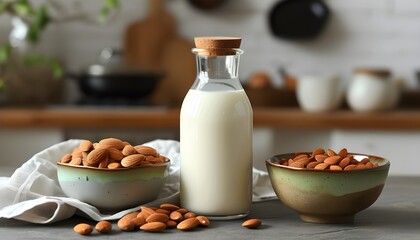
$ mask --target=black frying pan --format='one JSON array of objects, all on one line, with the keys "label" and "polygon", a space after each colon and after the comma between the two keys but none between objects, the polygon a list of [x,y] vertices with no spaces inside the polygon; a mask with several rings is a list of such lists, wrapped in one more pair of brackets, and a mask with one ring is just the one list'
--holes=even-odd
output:
[{"label": "black frying pan", "polygon": [[111,71],[107,70],[100,65],[93,65],[87,70],[78,74],[70,74],[71,77],[77,79],[79,87],[82,93],[91,98],[102,99],[100,98],[113,99],[140,99],[149,96],[153,91],[163,76],[163,75],[151,72],[143,71]]},{"label": "black frying pan", "polygon": [[319,35],[327,22],[330,12],[325,3],[320,0],[282,0],[275,4],[269,14],[269,23],[272,34],[277,37],[285,39],[312,39]]}]

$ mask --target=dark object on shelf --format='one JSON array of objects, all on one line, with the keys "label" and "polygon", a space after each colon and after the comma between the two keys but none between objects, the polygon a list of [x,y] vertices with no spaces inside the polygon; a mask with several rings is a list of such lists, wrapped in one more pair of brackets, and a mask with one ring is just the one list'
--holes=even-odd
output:
[{"label": "dark object on shelf", "polygon": [[195,7],[204,10],[209,10],[214,9],[220,6],[226,2],[226,0],[187,0]]},{"label": "dark object on shelf", "polygon": [[318,36],[324,27],[329,17],[330,12],[326,4],[319,0],[283,0],[275,4],[269,14],[269,23],[272,34],[279,38],[290,39],[310,39]]},{"label": "dark object on shelf", "polygon": [[156,87],[158,82],[162,77],[162,75],[150,72],[142,71],[110,71],[100,65],[92,65],[88,70],[76,75],[73,74],[72,77],[77,79],[80,90],[87,96],[97,98],[117,98],[136,99],[143,98],[151,94]]},{"label": "dark object on shelf", "polygon": [[117,50],[109,48],[106,48],[101,51],[99,58],[101,64],[95,64],[90,66],[85,70],[77,74],[69,74],[70,77],[77,80],[80,90],[86,97],[94,99],[138,99],[147,97],[154,91],[163,75],[155,72],[124,66],[120,60],[122,53]]}]

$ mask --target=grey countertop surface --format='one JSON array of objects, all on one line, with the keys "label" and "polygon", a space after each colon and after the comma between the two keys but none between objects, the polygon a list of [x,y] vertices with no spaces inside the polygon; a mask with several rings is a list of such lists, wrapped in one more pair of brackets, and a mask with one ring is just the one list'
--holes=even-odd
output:
[{"label": "grey countertop surface", "polygon": [[89,238],[100,239],[396,239],[401,240],[420,239],[420,177],[390,177],[386,183],[385,187],[380,197],[372,206],[356,215],[355,222],[351,224],[316,224],[303,222],[299,219],[298,214],[289,209],[277,200],[254,203],[248,218],[260,218],[263,223],[260,228],[252,230],[240,226],[245,219],[225,221],[212,221],[210,227],[197,229],[189,232],[182,232],[176,229],[169,229],[162,233],[148,233],[139,231],[133,232],[122,232],[117,229],[115,221],[113,225],[113,231],[107,235],[94,232],[89,237],[78,235],[72,229],[77,223],[84,222],[95,224],[95,222],[80,217],[76,217],[60,222],[47,225],[38,225],[11,219],[0,219],[0,239],[85,239]]}]

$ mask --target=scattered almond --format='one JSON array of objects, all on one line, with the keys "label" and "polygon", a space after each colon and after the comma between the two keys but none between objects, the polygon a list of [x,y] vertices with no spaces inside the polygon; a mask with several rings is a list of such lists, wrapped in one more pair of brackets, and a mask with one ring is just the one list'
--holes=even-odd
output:
[{"label": "scattered almond", "polygon": [[[176,205],[168,203],[164,203],[165,204],[161,204],[159,207],[162,209],[164,209],[172,212],[173,211],[180,210],[180,207]],[[180,214],[185,214],[187,211],[183,213]]]},{"label": "scattered almond", "polygon": [[75,232],[81,235],[90,235],[92,233],[93,229],[93,227],[89,224],[83,223],[79,223],[81,224],[77,224],[73,229]]},{"label": "scattered almond", "polygon": [[255,229],[253,228],[258,228],[261,224],[262,223],[261,220],[257,219],[249,219],[245,221],[242,224],[243,227],[250,228]]},{"label": "scattered almond", "polygon": [[149,222],[151,223],[146,223],[139,228],[142,230],[148,232],[160,232],[166,229],[166,224],[161,222]]},{"label": "scattered almond", "polygon": [[106,221],[101,221],[97,223],[95,227],[96,231],[100,233],[110,233],[112,229],[112,224],[110,222]]},{"label": "scattered almond", "polygon": [[132,219],[137,218],[138,212],[132,212],[134,213],[130,213],[122,217],[117,223],[118,228],[122,230],[123,231],[133,231],[136,226],[135,225],[132,221]]},{"label": "scattered almond", "polygon": [[146,222],[150,223],[151,222],[158,222],[167,223],[165,222],[169,221],[169,216],[165,214],[161,213],[156,213],[156,212],[150,215],[150,216],[146,218]]},{"label": "scattered almond", "polygon": [[208,227],[210,224],[210,222],[208,218],[204,216],[198,216],[195,218],[199,221],[200,225],[201,226]]},{"label": "scattered almond", "polygon": [[[189,212],[184,208],[180,208],[173,204],[165,203],[160,205],[160,208],[156,207],[143,207],[140,212],[136,211],[125,215],[117,221],[117,225],[120,230],[126,232],[138,229],[148,232],[159,232],[163,231],[167,228],[176,228],[184,231],[191,230],[199,226],[207,227],[211,224],[208,218],[204,216],[199,216],[195,217],[195,213]],[[112,229],[112,224],[107,221],[98,221],[95,227],[96,231],[100,233],[110,233]],[[74,226],[74,231],[80,234],[87,235],[91,234],[93,227],[88,224],[82,223]],[[190,218],[184,219],[183,215],[189,216]],[[172,220],[169,216],[170,216],[177,220]],[[147,218],[143,217],[147,215]],[[174,211],[167,210],[169,209]]]},{"label": "scattered almond", "polygon": [[200,223],[198,219],[194,217],[190,218],[188,218],[182,221],[177,225],[177,229],[182,230],[191,230],[195,228],[200,225]]},{"label": "scattered almond", "polygon": [[180,212],[176,211],[172,211],[174,212],[170,213],[169,218],[174,221],[178,222],[183,220],[184,219],[183,215]]}]

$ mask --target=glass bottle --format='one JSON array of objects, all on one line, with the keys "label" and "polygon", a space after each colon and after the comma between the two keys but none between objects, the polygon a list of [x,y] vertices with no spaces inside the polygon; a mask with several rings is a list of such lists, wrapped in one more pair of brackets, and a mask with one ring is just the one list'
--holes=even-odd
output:
[{"label": "glass bottle", "polygon": [[248,98],[239,81],[238,74],[239,58],[243,51],[239,49],[241,39],[224,37],[204,37],[195,39],[196,47],[191,51],[196,55],[197,69],[197,75],[196,80],[184,99],[181,110],[180,137],[181,168],[180,187],[180,194],[181,206],[195,213],[206,216],[212,219],[231,219],[244,217],[248,215],[252,201],[252,151],[253,117],[251,105]]}]

